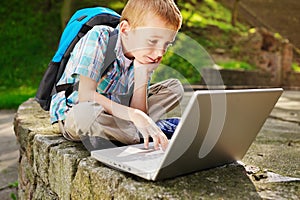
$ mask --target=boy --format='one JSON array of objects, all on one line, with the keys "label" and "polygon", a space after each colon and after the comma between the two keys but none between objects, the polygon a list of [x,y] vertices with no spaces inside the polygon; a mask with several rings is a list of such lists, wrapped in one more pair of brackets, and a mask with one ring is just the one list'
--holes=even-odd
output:
[{"label": "boy", "polygon": [[107,143],[120,145],[139,143],[142,138],[147,149],[149,144],[149,136],[153,139],[155,149],[161,148],[165,150],[168,144],[168,138],[155,123],[162,116],[177,105],[183,96],[183,88],[179,81],[174,79],[164,81],[153,85],[149,88],[149,83],[152,72],[157,68],[167,48],[174,40],[178,30],[181,26],[182,17],[173,0],[129,0],[124,8],[118,29],[118,38],[115,49],[116,59],[102,78],[99,73],[103,63],[111,28],[106,26],[96,26],[83,37],[76,45],[67,64],[66,69],[58,84],[79,82],[78,91],[74,91],[66,101],[64,91],[54,95],[51,102],[50,113],[52,123],[58,122],[64,137],[73,141],[81,140],[88,149],[103,148]]}]

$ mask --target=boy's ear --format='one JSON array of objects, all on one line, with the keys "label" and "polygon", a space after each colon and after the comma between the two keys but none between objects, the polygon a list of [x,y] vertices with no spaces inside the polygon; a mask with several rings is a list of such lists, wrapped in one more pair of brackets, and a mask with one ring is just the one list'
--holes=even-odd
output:
[{"label": "boy's ear", "polygon": [[130,25],[127,20],[124,20],[120,22],[120,32],[126,34],[128,33],[126,32],[129,32],[131,28]]}]

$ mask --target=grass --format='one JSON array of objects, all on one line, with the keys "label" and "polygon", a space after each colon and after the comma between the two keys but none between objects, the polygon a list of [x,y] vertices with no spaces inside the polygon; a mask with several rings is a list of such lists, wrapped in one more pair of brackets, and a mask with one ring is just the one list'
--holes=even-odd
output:
[{"label": "grass", "polygon": [[[51,1],[51,5],[47,5],[44,0],[30,0],[24,1],[13,0],[9,1],[0,1],[0,14],[5,17],[0,24],[0,43],[5,45],[0,45],[0,53],[1,57],[0,62],[0,109],[15,109],[24,101],[35,96],[39,83],[46,69],[56,50],[61,32],[60,14],[62,1]],[[120,1],[100,1],[86,0],[84,1],[78,1],[76,7],[91,6],[97,4],[109,7],[119,11],[124,6],[124,2]]]},{"label": "grass", "polygon": [[42,1],[35,1],[35,3],[23,1],[12,0],[10,1],[1,1],[0,6],[0,15],[6,18],[0,22],[0,28],[1,32],[0,39],[1,44],[6,44],[0,46],[0,54],[2,55],[0,61],[0,109],[7,108],[15,108],[26,99],[34,96],[36,89],[49,61],[55,50],[59,35],[60,30],[59,21],[59,11],[58,7],[50,9],[50,12],[46,9]]},{"label": "grass", "polygon": [[34,97],[37,89],[32,87],[26,86],[21,86],[19,87],[13,88],[13,87],[9,89],[0,89],[0,109],[16,109],[20,104],[21,103],[29,99],[30,98]]}]

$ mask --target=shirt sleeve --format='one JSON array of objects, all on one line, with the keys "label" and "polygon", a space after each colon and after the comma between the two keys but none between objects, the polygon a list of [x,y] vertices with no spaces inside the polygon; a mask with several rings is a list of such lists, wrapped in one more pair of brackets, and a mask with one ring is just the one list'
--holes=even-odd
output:
[{"label": "shirt sleeve", "polygon": [[103,65],[105,54],[107,47],[109,36],[108,29],[101,26],[95,26],[83,37],[79,41],[75,46],[73,53],[71,54],[71,58],[73,62],[74,72],[72,75],[73,78],[77,77],[81,75],[89,77],[97,82],[101,79],[100,72]]}]

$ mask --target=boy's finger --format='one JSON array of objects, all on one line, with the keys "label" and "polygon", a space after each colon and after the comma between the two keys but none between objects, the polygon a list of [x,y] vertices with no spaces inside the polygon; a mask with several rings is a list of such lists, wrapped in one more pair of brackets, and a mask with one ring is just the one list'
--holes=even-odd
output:
[{"label": "boy's finger", "polygon": [[154,149],[157,150],[159,149],[159,138],[156,136],[151,138],[153,138],[154,145]]},{"label": "boy's finger", "polygon": [[160,143],[163,151],[165,151],[167,147],[169,142],[166,136],[165,138],[165,135],[160,135]]},{"label": "boy's finger", "polygon": [[148,149],[149,147],[149,137],[144,137],[144,145],[145,149]]}]

